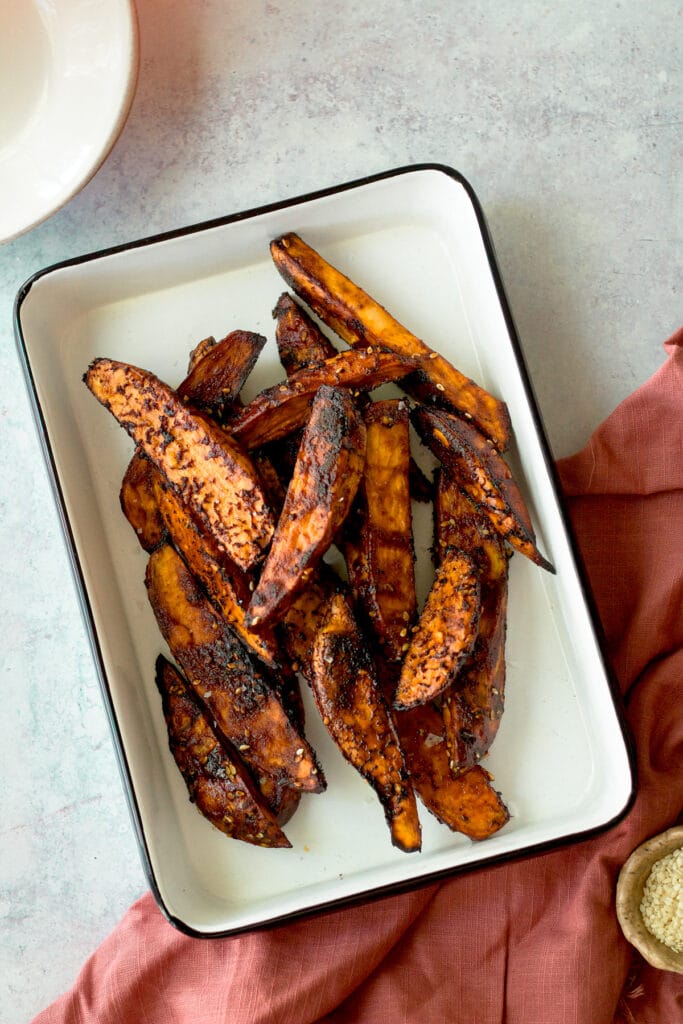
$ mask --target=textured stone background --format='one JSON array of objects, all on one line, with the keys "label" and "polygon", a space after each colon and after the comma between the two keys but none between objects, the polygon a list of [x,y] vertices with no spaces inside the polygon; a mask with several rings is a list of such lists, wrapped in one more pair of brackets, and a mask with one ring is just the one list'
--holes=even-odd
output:
[{"label": "textured stone background", "polygon": [[124,132],[99,173],[67,207],[33,232],[0,248],[0,498],[3,580],[0,590],[2,691],[0,894],[0,1003],[6,1024],[24,1022],[71,983],[83,960],[145,887],[60,532],[12,341],[11,305],[19,285],[36,270],[70,256],[413,162],[442,161],[468,176],[485,210],[540,406],[557,456],[580,447],[611,408],[662,363],[661,343],[683,320],[678,289],[681,278],[681,6],[672,0],[568,3],[422,0],[307,2],[138,0],[142,61],[137,92]]}]

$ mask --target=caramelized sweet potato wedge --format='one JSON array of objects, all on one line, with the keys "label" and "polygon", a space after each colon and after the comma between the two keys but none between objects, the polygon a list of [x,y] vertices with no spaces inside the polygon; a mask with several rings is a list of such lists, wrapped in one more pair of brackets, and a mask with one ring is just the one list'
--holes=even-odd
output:
[{"label": "caramelized sweet potato wedge", "polygon": [[155,467],[152,468],[154,495],[165,526],[172,542],[202,586],[213,605],[251,653],[272,670],[277,670],[282,660],[277,640],[271,630],[264,629],[258,634],[246,627],[245,619],[253,585],[251,577],[236,566],[226,568],[225,561],[219,563],[211,549],[197,529],[176,494]]},{"label": "caramelized sweet potato wedge", "polygon": [[227,836],[255,845],[272,848],[287,848],[291,845],[269,809],[262,804],[252,782],[242,764],[225,749],[212,729],[208,719],[180,674],[163,656],[159,656],[156,665],[156,683],[161,696],[164,716],[167,725],[170,750],[185,781],[192,801],[203,816]]},{"label": "caramelized sweet potato wedge", "polygon": [[508,595],[508,559],[502,538],[493,529],[487,517],[478,512],[449,473],[443,470],[439,476],[435,506],[435,534],[441,552],[457,547],[466,550],[478,565],[481,591],[481,608],[477,638],[471,653],[458,674],[457,683],[445,691],[442,702],[442,713],[450,769],[455,774],[465,771],[479,762],[488,751],[497,733],[504,707],[506,618]]},{"label": "caramelized sweet potato wedge", "polygon": [[263,793],[262,778],[274,780],[276,795],[283,787],[293,787],[302,791],[319,792],[324,788],[324,780],[308,743],[294,728],[275,693],[262,674],[256,671],[245,651],[214,610],[180,556],[170,545],[163,545],[150,556],[146,576],[148,595],[162,634],[201,703],[208,711],[219,733],[248,767]]},{"label": "caramelized sweet potato wedge", "polygon": [[349,522],[344,546],[350,585],[386,658],[396,661],[401,660],[410,630],[417,617],[411,511],[409,419],[407,403],[401,400],[385,400],[369,405],[364,415],[367,432],[366,461],[358,497],[360,524],[356,518]]},{"label": "caramelized sweet potato wedge", "polygon": [[249,628],[262,627],[281,620],[297,593],[302,589],[327,550],[351,506],[360,481],[365,459],[366,429],[348,391],[323,385],[319,390],[312,406],[310,419],[304,431],[297,460],[273,541],[248,609],[246,624]]},{"label": "caramelized sweet potato wedge", "polygon": [[[190,353],[188,375],[177,391],[185,400],[209,411],[219,413],[227,403],[235,400],[265,341],[262,336],[239,331],[229,334],[218,346],[214,337],[210,336],[200,341]],[[151,464],[142,451],[137,449],[124,475],[120,496],[121,507],[145,550],[151,551],[164,539],[165,529],[153,493]]]},{"label": "caramelized sweet potato wedge", "polygon": [[311,684],[313,676],[313,645],[326,613],[328,601],[340,588],[340,581],[330,569],[322,563],[308,581],[306,587],[298,594],[285,614],[278,631],[283,646],[289,658],[293,670],[301,673],[306,681]]},{"label": "caramelized sweet potato wedge", "polygon": [[317,365],[336,355],[337,351],[306,311],[287,293],[282,293],[273,311],[273,316],[276,320],[276,341],[281,362],[288,377],[304,368]]},{"label": "caramelized sweet potato wedge", "polygon": [[315,395],[322,386],[341,388],[357,391],[371,390],[386,382],[398,380],[415,368],[413,362],[405,357],[390,353],[363,350],[345,351],[319,364],[299,370],[286,381],[262,392],[230,418],[228,427],[232,435],[244,449],[250,450],[284,437],[306,423]]},{"label": "caramelized sweet potato wedge", "polygon": [[278,270],[287,283],[329,327],[351,346],[377,346],[418,360],[419,366],[414,382],[420,393],[418,397],[448,405],[462,415],[469,415],[502,451],[508,445],[511,431],[509,414],[506,405],[469,379],[392,317],[384,308],[295,234],[289,233],[271,242],[271,255]]},{"label": "caramelized sweet potato wedge", "polygon": [[266,342],[266,337],[249,331],[235,330],[217,343],[202,350],[200,358],[194,358],[188,375],[178,388],[177,393],[185,401],[198,408],[220,416],[226,406],[236,399]]},{"label": "caramelized sweet potato wedge", "polygon": [[480,606],[480,589],[477,570],[473,560],[462,551],[453,550],[446,553],[437,569],[434,581],[404,660],[393,706],[398,710],[403,710],[433,699],[445,690],[473,648],[477,635]]},{"label": "caramelized sweet potato wedge", "polygon": [[136,450],[125,472],[119,496],[122,511],[134,530],[142,548],[148,552],[152,551],[167,538],[167,530],[158,506],[154,489],[154,477],[157,471],[141,450]]},{"label": "caramelized sweet potato wedge", "polygon": [[101,358],[91,364],[84,379],[91,392],[109,410],[175,489],[202,533],[213,538],[219,550],[245,571],[261,559],[273,535],[274,523],[252,463],[231,438],[203,414],[190,409],[174,391],[149,372],[117,361]]},{"label": "caramelized sweet potato wedge", "polygon": [[479,511],[486,515],[493,526],[510,545],[542,568],[554,573],[554,566],[538,551],[533,527],[526,505],[507,465],[502,457],[473,426],[442,410],[416,407],[413,411],[413,422],[423,441],[458,480],[461,487]]},{"label": "caramelized sweet potato wedge", "polygon": [[395,713],[395,722],[408,770],[417,794],[430,812],[441,822],[451,829],[478,841],[488,838],[509,821],[509,813],[499,793],[493,788],[489,774],[479,765],[454,778],[449,767],[449,756],[442,717],[434,704],[429,703],[404,712]]},{"label": "caramelized sweet potato wedge", "polygon": [[383,807],[394,845],[407,853],[421,848],[421,832],[415,799],[392,721],[363,638],[347,600],[342,593],[336,593],[328,600],[325,616],[314,643],[312,690],[324,724],[345,758],[373,787]]}]

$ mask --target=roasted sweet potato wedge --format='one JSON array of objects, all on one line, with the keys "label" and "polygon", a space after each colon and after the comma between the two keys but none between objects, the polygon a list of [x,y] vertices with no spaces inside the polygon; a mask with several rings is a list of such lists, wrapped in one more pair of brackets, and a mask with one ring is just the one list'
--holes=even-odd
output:
[{"label": "roasted sweet potato wedge", "polygon": [[417,617],[411,511],[409,419],[407,403],[401,400],[384,400],[370,405],[363,414],[367,432],[366,461],[358,497],[359,515],[349,522],[344,545],[349,579],[355,598],[360,604],[385,657],[396,661],[401,660],[411,628]]},{"label": "roasted sweet potato wedge", "polygon": [[451,774],[443,720],[438,710],[431,702],[405,712],[397,712],[394,719],[410,776],[417,794],[430,812],[440,821],[452,830],[478,841],[488,838],[509,821],[509,813],[499,793],[493,788],[489,774],[478,765],[455,779]]},{"label": "roasted sweet potato wedge", "polygon": [[217,730],[248,767],[263,793],[262,778],[274,780],[276,795],[283,787],[293,787],[302,791],[319,792],[324,788],[324,779],[309,744],[294,728],[281,703],[263,675],[256,671],[244,649],[214,610],[180,556],[170,545],[163,545],[150,556],[146,576],[148,595],[162,634],[201,703],[208,711]]},{"label": "roasted sweet potato wedge", "polygon": [[208,719],[180,674],[163,656],[159,656],[156,665],[156,681],[162,700],[163,711],[168,731],[170,750],[186,783],[192,801],[203,816],[229,837],[263,847],[286,848],[291,846],[269,809],[261,803],[260,798],[244,766],[222,746]]},{"label": "roasted sweet potato wedge", "polygon": [[415,377],[411,382],[420,392],[419,397],[448,405],[461,414],[470,416],[484,432],[502,451],[508,445],[511,431],[509,415],[506,405],[469,379],[392,317],[385,309],[348,278],[332,266],[296,234],[289,233],[271,242],[271,254],[276,266],[286,282],[322,320],[352,346],[376,346],[418,359],[419,367]]},{"label": "roasted sweet potato wedge", "polygon": [[365,641],[355,620],[349,603],[342,593],[336,593],[329,599],[323,623],[318,631],[313,648],[313,669],[312,690],[324,724],[345,758],[373,787],[383,807],[394,845],[408,853],[421,848],[421,832],[415,799],[390,714],[372,665]]},{"label": "roasted sweet potato wedge", "polygon": [[287,293],[282,293],[273,311],[273,316],[276,320],[276,341],[281,362],[288,377],[304,368],[317,365],[336,355],[337,351],[306,311]]},{"label": "roasted sweet potato wedge", "polygon": [[232,439],[203,414],[190,409],[174,391],[147,371],[109,359],[95,359],[83,379],[97,399],[108,409],[164,475],[183,501],[200,531],[214,540],[219,550],[246,571],[260,560],[273,535],[274,524],[253,464]]},{"label": "roasted sweet potato wedge", "polygon": [[477,571],[474,561],[461,551],[453,550],[446,553],[437,569],[434,581],[405,657],[393,705],[398,710],[404,710],[433,699],[446,689],[473,648],[477,635],[480,606],[480,589]]},{"label": "roasted sweet potato wedge", "polygon": [[554,567],[538,550],[532,523],[526,505],[507,465],[502,457],[473,426],[442,410],[417,407],[413,411],[413,422],[423,441],[458,480],[461,487],[479,510],[486,515],[494,527],[511,546],[541,567],[554,573]]},{"label": "roasted sweet potato wedge", "polygon": [[158,472],[142,451],[137,449],[125,472],[119,496],[122,510],[134,530],[142,548],[148,552],[152,551],[166,539],[167,531],[157,503],[154,488],[154,476]]},{"label": "roasted sweet potato wedge", "polygon": [[322,563],[308,581],[305,588],[295,598],[285,615],[278,629],[282,644],[290,660],[291,669],[300,673],[310,685],[312,681],[313,665],[313,645],[326,613],[328,603],[332,595],[340,589],[341,582],[332,570]]},{"label": "roasted sweet potato wedge", "polygon": [[[218,346],[213,336],[202,339],[192,351],[189,358],[188,375],[177,391],[184,400],[210,412],[220,413],[228,403],[235,400],[265,341],[263,336],[240,331],[228,335]],[[124,475],[120,496],[122,510],[133,527],[143,548],[151,552],[164,538],[164,524],[156,507],[151,481],[150,463],[141,450],[137,450]]]},{"label": "roasted sweet potato wedge", "polygon": [[411,371],[415,366],[409,359],[392,353],[363,350],[345,351],[322,363],[299,370],[286,381],[262,392],[229,419],[228,427],[234,437],[244,449],[250,450],[286,436],[305,424],[309,417],[313,399],[322,385],[358,391],[372,390],[381,384],[399,379]]},{"label": "roasted sweet potato wedge", "polygon": [[249,628],[261,627],[281,620],[297,593],[302,589],[327,550],[353,502],[360,480],[365,459],[366,429],[348,391],[323,385],[317,393],[303,437],[283,508],[268,555],[248,609],[246,623]]},{"label": "roasted sweet potato wedge", "polygon": [[263,336],[249,331],[235,330],[213,346],[208,346],[202,351],[201,358],[195,359],[188,375],[178,388],[177,393],[182,399],[195,407],[220,417],[225,407],[235,400],[252,369],[267,339]]},{"label": "roasted sweet potato wedge", "polygon": [[264,628],[258,635],[245,625],[246,609],[249,603],[254,583],[251,577],[236,566],[226,568],[225,559],[222,564],[217,561],[210,547],[195,526],[176,494],[156,468],[151,466],[154,482],[154,496],[171,540],[184,559],[193,574],[201,584],[212,603],[249,651],[272,670],[278,670],[282,660],[278,643],[272,631]]},{"label": "roasted sweet potato wedge", "polygon": [[441,552],[457,547],[464,549],[478,565],[481,591],[481,608],[477,638],[471,653],[458,673],[457,684],[446,690],[442,700],[442,713],[450,770],[456,774],[476,765],[488,751],[497,733],[504,706],[506,621],[508,592],[508,559],[502,538],[493,528],[488,518],[476,510],[453,477],[445,470],[439,476],[435,506],[435,535]]}]

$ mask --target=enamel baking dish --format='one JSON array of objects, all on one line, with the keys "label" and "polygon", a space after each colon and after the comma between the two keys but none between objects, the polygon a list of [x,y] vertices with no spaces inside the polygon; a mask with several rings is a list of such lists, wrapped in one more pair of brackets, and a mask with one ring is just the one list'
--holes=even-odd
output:
[{"label": "enamel baking dish", "polygon": [[[616,822],[630,806],[634,785],[630,747],[556,484],[548,449],[479,204],[463,176],[440,165],[403,168],[299,198],[75,259],[39,272],[22,287],[16,302],[16,334],[77,582],[134,825],[149,883],[166,917],[194,936],[219,936],[422,883],[587,836]],[[325,794],[305,797],[285,828],[292,850],[264,850],[227,839],[196,813],[170,754],[154,676],[155,658],[165,647],[148,603],[143,580],[147,558],[120,510],[118,492],[133,443],[85,388],[81,378],[92,358],[106,356],[144,366],[175,387],[184,378],[189,350],[206,335],[220,337],[237,328],[260,332],[270,338],[244,391],[246,399],[281,378],[271,311],[285,286],[270,260],[269,240],[294,230],[467,375],[507,402],[515,434],[508,457],[535,523],[539,546],[558,569],[553,577],[517,554],[510,561],[506,706],[500,729],[486,764],[511,813],[509,824],[480,844],[448,830],[421,807],[423,851],[407,855],[392,847],[381,807],[371,789],[343,759],[327,735],[308,692],[304,692],[307,733],[329,780]],[[431,511],[415,505],[418,589],[423,600],[430,582]],[[428,468],[429,459],[414,437],[416,457]]]}]

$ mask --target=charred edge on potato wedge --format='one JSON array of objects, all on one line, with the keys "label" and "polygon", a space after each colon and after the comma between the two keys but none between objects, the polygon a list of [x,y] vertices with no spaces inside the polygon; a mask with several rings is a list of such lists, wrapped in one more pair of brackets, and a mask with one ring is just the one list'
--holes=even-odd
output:
[{"label": "charred edge on potato wedge", "polygon": [[394,353],[363,350],[345,351],[320,364],[297,371],[287,381],[263,391],[230,419],[228,429],[241,446],[250,450],[286,436],[305,424],[309,417],[312,403],[321,385],[348,389],[353,392],[371,390],[385,383],[399,379],[415,368],[412,361]]},{"label": "charred edge on potato wedge", "polygon": [[435,536],[441,552],[456,546],[467,551],[478,565],[481,591],[481,609],[477,638],[472,651],[458,674],[457,685],[445,690],[442,702],[444,729],[451,770],[455,774],[465,771],[480,761],[488,751],[497,733],[504,707],[505,677],[505,649],[508,588],[508,559],[502,538],[493,529],[488,519],[476,510],[448,471],[442,471],[439,478],[435,503]]},{"label": "charred edge on potato wedge", "polygon": [[162,634],[201,703],[207,710],[217,729],[251,771],[260,788],[262,776],[274,780],[276,794],[282,787],[294,787],[304,791],[319,792],[324,789],[324,779],[309,744],[294,728],[282,705],[263,674],[256,671],[245,651],[216,613],[178,553],[169,545],[163,545],[150,556],[145,580],[149,598]]},{"label": "charred edge on potato wedge", "polygon": [[369,406],[364,415],[367,432],[366,461],[357,501],[358,512],[347,524],[344,547],[348,551],[347,568],[354,595],[361,605],[372,632],[385,656],[399,662],[408,645],[408,636],[417,616],[410,486],[409,419],[407,405],[403,400],[384,400]]},{"label": "charred edge on potato wedge", "polygon": [[265,336],[247,331],[237,330],[232,332],[215,345],[206,349],[201,359],[197,360],[188,375],[178,388],[177,393],[185,401],[213,415],[220,416],[224,408],[236,399],[266,342]]},{"label": "charred edge on potato wedge", "polygon": [[271,669],[277,670],[281,663],[281,655],[277,641],[272,631],[266,629],[256,634],[245,625],[246,609],[251,597],[253,581],[250,576],[234,565],[229,568],[219,563],[176,495],[159,472],[152,466],[155,497],[165,525],[172,542],[204,589],[211,602],[240,640],[254,656]]},{"label": "charred edge on potato wedge", "polygon": [[281,620],[297,593],[303,588],[330,545],[338,528],[347,515],[360,481],[365,457],[366,430],[350,394],[341,389],[322,386],[317,393],[303,437],[283,508],[268,555],[248,609],[246,623],[249,628],[257,628]]},{"label": "charred edge on potato wedge", "polygon": [[393,845],[406,852],[418,851],[421,846],[421,833],[415,798],[391,718],[368,653],[366,643],[353,616],[349,603],[340,592],[329,598],[323,622],[317,633],[313,648],[313,667],[312,690],[324,724],[345,758],[374,789],[384,810]]},{"label": "charred edge on potato wedge", "polygon": [[473,560],[461,551],[448,551],[438,568],[425,605],[405,656],[393,706],[400,711],[434,699],[450,684],[472,649],[477,635],[480,607],[480,588],[477,570]]},{"label": "charred edge on potato wedge", "polygon": [[413,381],[420,391],[422,398],[449,405],[463,415],[470,416],[502,451],[506,448],[511,434],[510,419],[506,405],[464,375],[392,317],[384,308],[292,232],[271,242],[271,255],[280,274],[297,295],[304,300],[317,316],[351,346],[377,346],[417,359],[420,365]]},{"label": "charred edge on potato wedge", "polygon": [[280,360],[287,376],[307,367],[316,365],[337,355],[337,351],[306,311],[288,293],[282,293],[273,311],[273,316],[276,321],[276,339]]},{"label": "charred edge on potato wedge", "polygon": [[168,536],[165,524],[157,503],[154,487],[154,476],[157,471],[141,450],[136,450],[124,474],[119,496],[121,508],[126,518],[134,530],[140,544],[145,551],[150,552],[164,542]]},{"label": "charred edge on potato wedge", "polygon": [[530,517],[518,487],[508,467],[499,452],[489,444],[475,428],[442,410],[431,410],[417,407],[412,412],[413,422],[422,440],[458,480],[459,484],[479,511],[486,515],[494,527],[512,547],[549,572],[555,573],[554,567],[538,550]]},{"label": "charred edge on potato wedge", "polygon": [[156,665],[156,684],[161,696],[164,716],[167,726],[170,750],[187,786],[190,798],[200,812],[212,825],[231,838],[259,846],[273,848],[290,848],[291,844],[279,827],[272,813],[262,805],[251,781],[240,762],[223,747],[186,683],[177,671],[163,656],[159,656]]},{"label": "charred edge on potato wedge", "polygon": [[154,375],[142,369],[108,359],[96,359],[83,379],[95,396],[113,415],[168,480],[190,512],[201,532],[213,538],[220,551],[245,571],[261,560],[272,537],[274,524],[252,463],[231,438],[202,413],[192,410],[166,385]]}]

